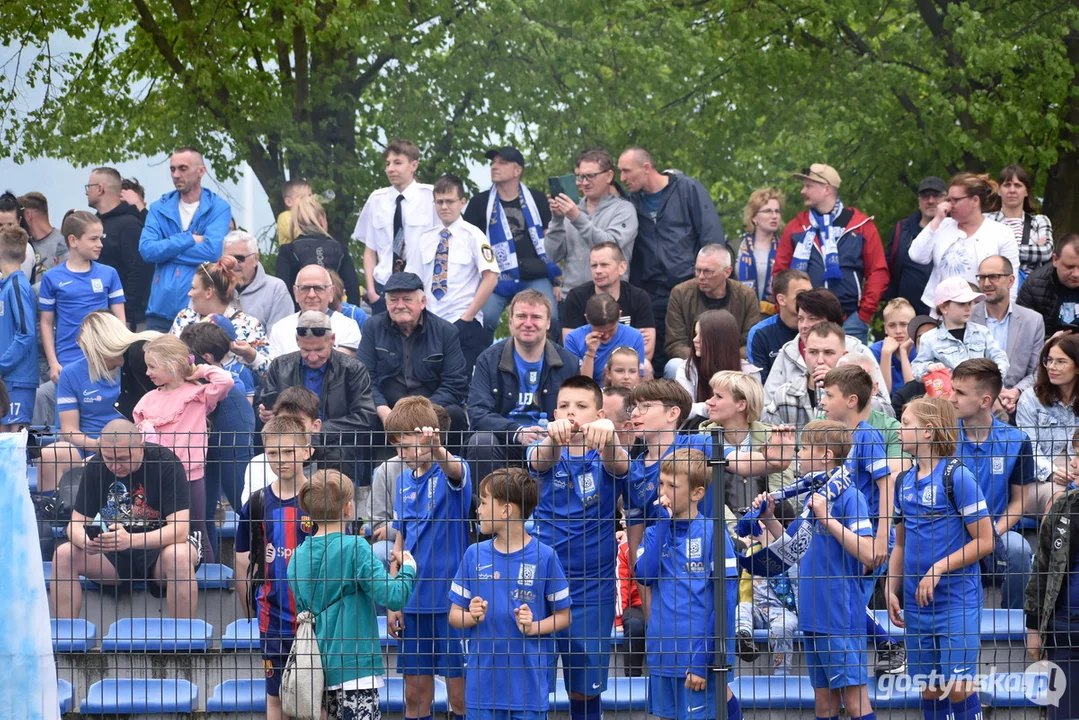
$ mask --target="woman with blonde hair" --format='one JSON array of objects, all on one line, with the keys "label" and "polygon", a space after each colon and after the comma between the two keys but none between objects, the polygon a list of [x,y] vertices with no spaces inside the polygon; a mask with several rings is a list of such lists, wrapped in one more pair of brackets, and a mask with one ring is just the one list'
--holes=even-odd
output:
[{"label": "woman with blonde hair", "polygon": [[[982,215],[995,202],[998,189],[997,183],[984,174],[962,173],[951,178],[946,198],[937,204],[935,216],[912,242],[909,251],[910,260],[916,263],[933,264],[933,269],[921,299],[927,307],[935,307],[934,295],[937,285],[944,280],[958,275],[974,286],[978,285],[976,274],[980,263],[988,257],[999,255],[1008,259],[1014,268],[1019,268],[1019,251],[1014,235],[1007,227]],[[1013,286],[1010,299],[1014,302],[1018,287]]]},{"label": "woman with blonde hair", "polygon": [[315,195],[305,195],[298,198],[292,208],[293,242],[279,248],[275,271],[276,276],[285,282],[288,287],[293,287],[297,275],[302,268],[309,265],[317,265],[338,273],[342,279],[347,297],[354,299],[360,298],[358,277],[346,243],[341,243],[329,235],[326,212]]},{"label": "woman with blonde hair", "polygon": [[85,357],[63,367],[57,385],[55,422],[59,427],[60,440],[41,449],[38,484],[39,492],[52,492],[64,472],[83,463],[84,459],[97,451],[99,433],[109,421],[123,417],[131,420],[131,411],[142,396],[154,387],[146,376],[143,346],[161,334],[153,331],[132,333],[124,322],[108,311],[100,310],[88,314],[81,324],[77,341]]},{"label": "woman with blonde hair", "polygon": [[772,287],[773,267],[782,226],[782,212],[785,199],[782,193],[773,188],[759,188],[751,194],[743,212],[743,219],[746,232],[742,237],[737,266],[737,279],[756,292],[760,305],[760,314],[765,317],[777,313]]}]

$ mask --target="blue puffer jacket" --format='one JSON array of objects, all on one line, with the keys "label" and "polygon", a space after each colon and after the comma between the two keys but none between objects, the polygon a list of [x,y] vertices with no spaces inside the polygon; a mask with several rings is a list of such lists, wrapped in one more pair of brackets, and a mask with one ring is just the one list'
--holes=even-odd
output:
[{"label": "blue puffer jacket", "polygon": [[[139,243],[139,252],[144,260],[155,265],[146,315],[166,318],[171,322],[188,303],[187,294],[197,266],[205,262],[216,262],[222,256],[224,236],[229,232],[231,209],[228,203],[209,190],[203,187],[199,206],[188,229],[182,229],[179,211],[179,191],[174,191],[166,194],[148,208],[148,214]],[[196,243],[193,236],[197,234],[205,238],[202,242]]]}]

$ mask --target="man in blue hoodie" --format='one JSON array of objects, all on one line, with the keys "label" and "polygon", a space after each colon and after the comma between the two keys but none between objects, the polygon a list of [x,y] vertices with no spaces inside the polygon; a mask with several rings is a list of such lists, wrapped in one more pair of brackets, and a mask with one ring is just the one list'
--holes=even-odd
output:
[{"label": "man in blue hoodie", "polygon": [[178,312],[187,305],[187,293],[198,265],[204,262],[215,262],[222,256],[224,236],[230,231],[231,210],[227,202],[200,184],[206,169],[202,156],[196,149],[182,146],[170,157],[170,171],[175,191],[166,194],[151,205],[139,243],[139,250],[144,260],[155,265],[149,300],[146,312],[147,329],[168,332]]}]

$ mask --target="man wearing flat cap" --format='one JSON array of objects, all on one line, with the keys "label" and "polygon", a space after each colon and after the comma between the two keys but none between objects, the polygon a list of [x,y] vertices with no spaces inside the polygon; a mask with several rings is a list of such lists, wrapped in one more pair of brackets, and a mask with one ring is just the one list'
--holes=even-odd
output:
[{"label": "man wearing flat cap", "polygon": [[519,149],[508,146],[487,151],[493,187],[472,197],[463,214],[463,219],[485,231],[500,269],[499,282],[482,310],[484,328],[491,332],[497,328],[503,311],[511,298],[522,289],[534,289],[544,294],[556,308],[555,286],[561,286],[561,269],[546,256],[545,233],[551,219],[551,210],[545,193],[527,188],[520,180],[526,163]]},{"label": "man wearing flat cap", "polygon": [[943,179],[931,175],[922,180],[917,189],[918,210],[897,223],[887,252],[890,275],[890,283],[883,299],[886,302],[896,298],[904,298],[910,302],[917,315],[930,315],[930,309],[922,301],[922,295],[929,282],[934,263],[916,263],[910,258],[909,251],[912,242],[926,225],[935,217],[937,204],[947,195],[947,186]]},{"label": "man wearing flat cap", "polygon": [[823,287],[832,291],[840,301],[845,316],[844,331],[865,343],[869,326],[889,282],[889,269],[879,234],[871,218],[855,208],[844,206],[839,196],[841,179],[835,168],[818,162],[791,176],[803,183],[801,193],[806,209],[787,224],[781,238],[773,268],[773,275],[792,267],[808,274],[814,287]]},{"label": "man wearing flat cap", "polygon": [[422,396],[445,408],[451,419],[450,448],[458,447],[460,434],[467,426],[463,405],[468,393],[468,380],[457,328],[452,324],[430,313],[426,308],[426,297],[422,280],[413,272],[397,272],[389,277],[383,289],[388,312],[375,315],[366,322],[357,357],[370,372],[378,420],[384,421],[399,399],[409,396]]}]

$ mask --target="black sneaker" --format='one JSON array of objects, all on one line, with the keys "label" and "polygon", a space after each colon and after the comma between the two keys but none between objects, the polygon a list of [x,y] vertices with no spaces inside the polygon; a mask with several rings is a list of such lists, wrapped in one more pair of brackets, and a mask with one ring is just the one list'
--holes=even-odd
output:
[{"label": "black sneaker", "polygon": [[745,662],[750,663],[757,659],[759,653],[757,652],[756,645],[753,639],[752,632],[743,629],[736,631],[736,653],[737,657]]},{"label": "black sneaker", "polygon": [[877,648],[877,660],[875,666],[875,674],[878,676],[886,674],[903,674],[906,670],[906,652],[904,647],[900,644],[893,642],[889,642]]}]

